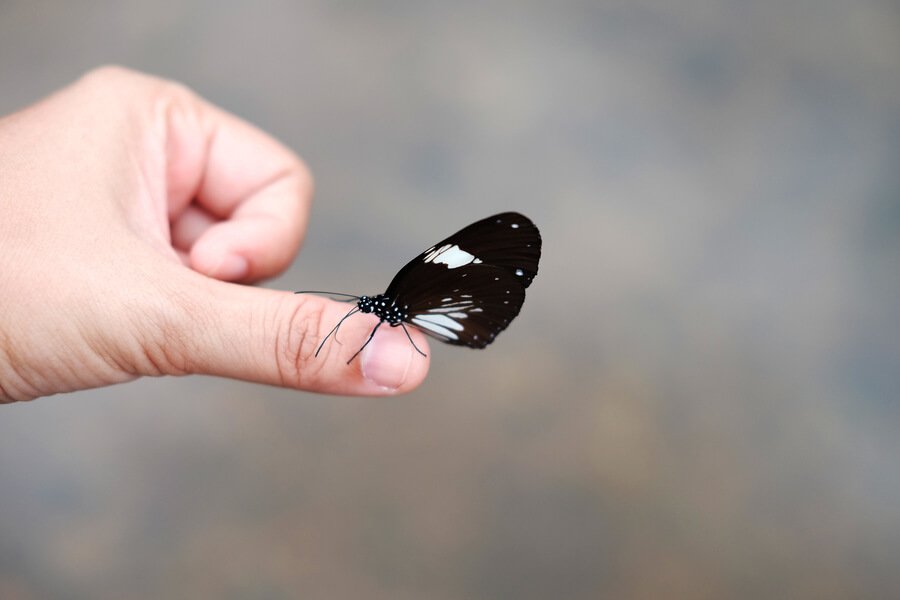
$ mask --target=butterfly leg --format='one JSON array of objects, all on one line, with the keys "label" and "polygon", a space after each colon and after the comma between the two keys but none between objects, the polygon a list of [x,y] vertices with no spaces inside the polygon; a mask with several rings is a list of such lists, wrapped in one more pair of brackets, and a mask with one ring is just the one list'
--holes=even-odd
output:
[{"label": "butterfly leg", "polygon": [[335,334],[340,326],[347,318],[351,316],[357,312],[359,312],[359,308],[354,308],[345,315],[329,333],[322,341],[320,345],[316,351],[314,356],[317,357],[324,346],[328,338]]},{"label": "butterfly leg", "polygon": [[412,339],[407,329],[403,323],[400,323],[400,325],[403,329],[407,336],[409,340],[417,352],[424,357],[428,356],[422,351],[418,348]]},{"label": "butterfly leg", "polygon": [[348,365],[356,358],[369,343],[373,338],[377,330],[381,325],[385,321],[380,321],[373,329],[370,335],[367,340],[363,345],[347,362]]}]

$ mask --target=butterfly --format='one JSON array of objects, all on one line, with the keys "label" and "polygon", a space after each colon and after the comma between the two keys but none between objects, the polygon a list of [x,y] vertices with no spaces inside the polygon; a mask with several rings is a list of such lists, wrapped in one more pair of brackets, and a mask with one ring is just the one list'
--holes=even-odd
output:
[{"label": "butterfly", "polygon": [[488,346],[504,330],[519,313],[525,298],[525,291],[537,274],[542,242],[539,231],[529,218],[515,212],[504,212],[475,222],[430,247],[404,266],[395,276],[384,293],[373,296],[359,296],[329,292],[303,291],[295,293],[321,293],[347,297],[358,302],[324,338],[315,353],[316,358],[328,339],[337,332],[343,322],[356,313],[372,313],[380,319],[366,341],[346,363],[351,363],[371,341],[380,326],[387,322],[391,327],[402,327],[413,346],[421,355],[426,356],[414,343],[406,326],[410,325],[445,343],[479,349]]}]

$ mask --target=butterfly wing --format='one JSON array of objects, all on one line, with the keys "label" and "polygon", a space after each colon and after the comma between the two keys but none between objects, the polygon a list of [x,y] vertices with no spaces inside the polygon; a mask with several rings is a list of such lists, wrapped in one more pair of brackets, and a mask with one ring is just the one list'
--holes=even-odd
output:
[{"label": "butterfly wing", "polygon": [[491,343],[497,334],[506,328],[520,310],[525,297],[525,291],[537,272],[541,249],[541,239],[538,230],[528,218],[518,213],[509,212],[492,216],[472,224],[431,247],[410,262],[395,276],[385,294],[406,311],[408,321],[426,333],[446,343],[481,348]]},{"label": "butterfly wing", "polygon": [[401,269],[393,279],[386,294],[393,297],[390,292],[409,280],[409,271],[421,267],[422,263],[431,263],[453,269],[472,262],[502,267],[521,280],[523,286],[527,288],[537,273],[542,241],[537,227],[525,216],[515,212],[508,212],[495,215],[473,223],[427,249]]}]

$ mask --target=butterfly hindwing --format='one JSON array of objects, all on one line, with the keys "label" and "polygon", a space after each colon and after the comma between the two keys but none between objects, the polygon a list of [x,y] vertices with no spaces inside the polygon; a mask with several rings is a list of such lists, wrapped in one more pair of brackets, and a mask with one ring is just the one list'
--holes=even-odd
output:
[{"label": "butterfly hindwing", "polygon": [[429,284],[411,287],[398,295],[396,302],[402,306],[408,306],[408,321],[423,331],[446,343],[481,348],[491,343],[497,334],[504,330],[519,312],[525,297],[525,289],[521,281],[502,268],[489,265],[467,265],[454,270],[430,268]]}]

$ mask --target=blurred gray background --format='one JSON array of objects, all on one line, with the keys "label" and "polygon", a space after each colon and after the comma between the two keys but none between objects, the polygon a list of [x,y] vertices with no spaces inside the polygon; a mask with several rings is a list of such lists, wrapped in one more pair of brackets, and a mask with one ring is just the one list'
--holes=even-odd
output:
[{"label": "blurred gray background", "polygon": [[888,0],[455,2],[239,1],[80,2],[4,0],[0,4],[0,113],[9,113],[66,84],[91,67],[112,62],[182,81],[204,96],[269,131],[304,156],[318,178],[308,243],[290,271],[266,286],[380,293],[401,264],[441,237],[493,211],[518,210],[532,217],[544,234],[544,258],[519,319],[483,352],[434,346],[431,376],[421,389],[404,398],[375,400],[317,396],[213,378],[157,379],[0,408],[0,598],[308,598],[312,599],[881,598],[900,595],[900,9]]}]

